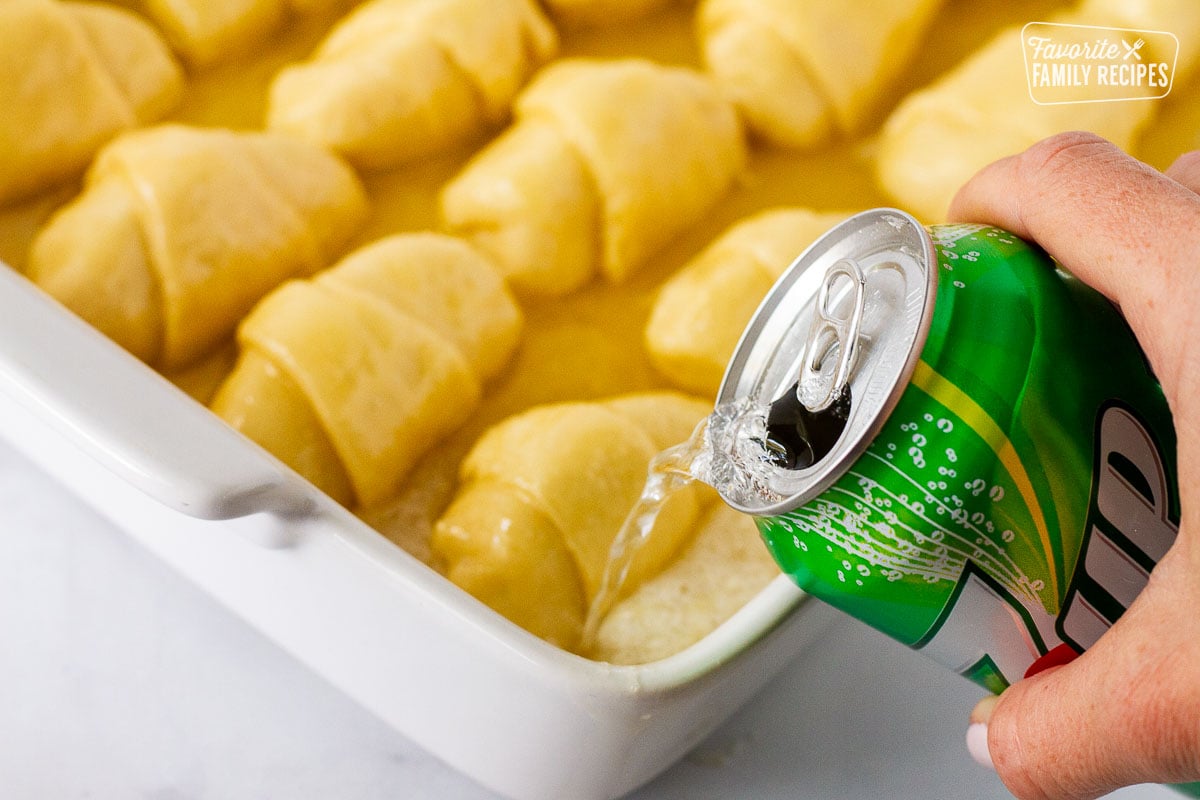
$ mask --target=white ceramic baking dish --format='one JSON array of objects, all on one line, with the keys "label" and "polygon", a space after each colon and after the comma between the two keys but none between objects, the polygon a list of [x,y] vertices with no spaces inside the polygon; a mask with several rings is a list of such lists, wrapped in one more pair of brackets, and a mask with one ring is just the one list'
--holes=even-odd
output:
[{"label": "white ceramic baking dish", "polygon": [[174,568],[403,733],[463,772],[502,794],[521,800],[587,800],[622,796],[676,761],[755,692],[799,649],[818,635],[831,613],[780,577],[716,631],[685,651],[647,666],[619,667],[589,661],[550,646],[499,616],[373,530],[163,379],[68,312],[15,272],[0,264],[0,433]]}]

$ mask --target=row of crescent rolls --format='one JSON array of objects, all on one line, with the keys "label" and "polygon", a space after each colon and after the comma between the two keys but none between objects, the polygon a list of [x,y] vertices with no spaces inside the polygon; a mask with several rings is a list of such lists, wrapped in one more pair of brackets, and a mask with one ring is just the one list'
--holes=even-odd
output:
[{"label": "row of crescent rolls", "polygon": [[[236,324],[263,295],[284,279],[313,273],[333,262],[361,225],[367,213],[363,191],[355,175],[320,143],[276,133],[237,133],[172,125],[130,132],[96,156],[82,193],[49,221],[31,247],[29,274],[44,288],[127,349],[156,368],[172,371],[187,367],[230,338]],[[392,33],[389,40],[445,55],[451,41],[455,53],[468,53],[472,42],[495,40],[487,53],[531,53],[528,39],[537,26],[528,0],[514,0],[505,8],[495,5],[488,19],[506,18],[506,25],[480,25],[478,0],[394,3],[378,0],[361,7],[342,30],[356,31],[389,11],[394,18],[391,30],[379,23],[366,26]],[[76,155],[66,158],[64,143],[39,143],[39,131],[58,131],[75,118],[55,117],[48,110],[43,126],[5,132],[16,142],[27,143],[0,156],[7,168],[0,175],[35,175],[40,164],[88,161],[94,143],[75,142]],[[58,30],[71,41],[98,40],[75,29],[74,4],[45,0],[15,0],[0,11],[25,10],[30,30]],[[475,80],[496,85],[494,103],[499,109],[536,62],[518,59],[498,66],[477,55]],[[462,75],[423,75],[409,71],[402,76],[410,84],[405,90],[433,114],[449,82],[466,80]],[[21,91],[36,97],[38,109],[92,109],[82,87],[76,103],[63,104],[61,92],[27,84]],[[100,20],[116,19],[113,37],[128,23],[153,41],[153,32],[122,10],[101,9]],[[144,40],[127,36],[131,63],[169,58],[162,46],[148,55],[137,50]],[[56,84],[73,85],[62,73],[73,63],[57,52],[50,54]],[[427,130],[433,148],[454,132]],[[359,110],[369,114],[368,97]]]},{"label": "row of crescent rolls", "polygon": [[[242,55],[264,42],[297,15],[328,15],[341,12],[356,5],[355,0],[121,0],[145,14],[161,29],[173,48],[192,66],[202,68]],[[675,0],[543,0],[542,4],[555,19],[566,25],[601,26],[639,18],[668,5]],[[385,15],[368,14],[374,21],[388,23],[390,17],[415,19],[428,14],[439,14],[438,6],[454,6],[445,0],[387,0],[366,4],[390,8]],[[470,14],[486,26],[494,9],[507,13],[505,0],[482,0]],[[528,0],[521,5],[540,15],[536,0]],[[487,56],[486,43],[484,50],[464,53],[467,58]]]},{"label": "row of crescent rolls", "polygon": [[[307,61],[283,69],[271,85],[266,126],[329,147],[360,168],[392,167],[473,139],[507,121],[514,97],[531,75],[557,52],[557,34],[534,0],[370,0],[339,21]],[[70,0],[9,0],[0,6],[0,108],[22,110],[0,116],[0,207],[76,178],[104,144],[120,133],[161,119],[179,103],[184,91],[183,73],[162,36],[139,16],[124,9]],[[128,0],[152,19],[190,65],[209,63],[261,42],[287,13],[326,13],[349,5],[348,0]],[[562,5],[615,11],[619,6],[634,14],[645,0],[590,0]]]},{"label": "row of crescent rolls", "polygon": [[[1019,28],[1007,29],[929,87],[906,98],[889,117],[880,138],[877,168],[879,182],[899,203],[929,223],[943,220],[955,192],[977,171],[998,158],[1021,152],[1043,138],[1062,131],[1087,130],[1099,134],[1128,151],[1157,110],[1156,102],[1097,102],[1038,105],[1031,101]],[[1133,3],[1116,0],[1085,0],[1053,20],[1059,23],[1099,26],[1136,30],[1167,31],[1177,36],[1179,47],[1173,81],[1182,85],[1195,71],[1200,55],[1200,5],[1192,0],[1145,0]],[[1172,53],[1138,53],[1147,61],[1172,60]]]},{"label": "row of crescent rolls", "polygon": [[[357,165],[372,168],[392,166],[481,133],[506,118],[513,95],[531,72],[554,55],[558,37],[533,0],[372,0],[349,14],[330,33],[307,62],[285,69],[272,84],[268,126],[299,134],[334,148]],[[881,3],[876,0],[706,0],[697,11],[698,32],[706,68],[735,103],[747,126],[768,143],[796,147],[818,146],[833,134],[856,135],[876,116],[903,65],[910,59],[942,0]],[[553,0],[545,4],[556,17],[570,23],[593,24],[640,16],[668,4],[668,0]],[[590,171],[603,181],[605,154],[591,142],[574,140]],[[517,108],[518,117],[547,119],[536,92]],[[707,124],[728,127],[718,116],[699,108]],[[461,210],[456,201],[449,209],[452,225]],[[613,123],[596,118],[582,123],[585,127]],[[572,165],[562,157],[555,162],[570,174]],[[535,140],[526,134],[517,150]],[[550,95],[553,85],[547,82],[540,92]],[[562,106],[561,100],[549,99],[549,106]],[[589,91],[605,91],[598,81]],[[255,0],[224,0],[245,5]],[[559,129],[572,122],[558,119]]]},{"label": "row of crescent rolls", "polygon": [[[166,102],[143,98],[158,66],[171,67],[173,97],[179,93],[179,72],[151,28],[126,11],[47,0],[15,0],[1,7],[0,42],[13,35],[45,61],[44,80],[24,79],[15,59],[32,57],[23,47],[0,49],[0,76],[13,71],[13,80],[0,82],[0,102],[14,85],[13,107],[30,106],[34,124],[17,129],[16,115],[0,115],[0,133],[15,144],[0,153],[0,196],[43,189],[60,172],[92,163],[83,192],[46,223],[32,245],[28,273],[62,302],[147,363],[170,374],[189,369],[230,339],[237,323],[263,295],[288,278],[311,274],[333,263],[361,227],[369,210],[358,178],[320,136],[294,136],[295,130],[244,133],[173,125],[130,131],[92,156],[116,131],[101,113],[117,94],[111,85],[129,86],[134,100],[157,109]],[[376,0],[361,7],[344,28],[353,39],[366,25],[402,51],[432,54],[455,64],[467,58],[475,71],[404,69],[394,76],[413,103],[387,102],[389,96],[359,98],[357,110],[388,131],[379,146],[402,154],[414,115],[436,117],[447,94],[480,94],[480,86],[491,86],[492,117],[507,105],[554,38],[528,0],[482,5],[479,0]],[[424,150],[448,146],[458,123],[421,131]],[[79,65],[100,68],[96,53],[111,54],[110,72],[94,74]],[[118,107],[126,128],[150,121]],[[40,42],[21,37],[22,28],[61,46],[37,48]],[[363,71],[372,76],[390,72],[386,59]],[[380,106],[393,110],[388,120],[381,119]],[[301,93],[319,94],[313,86],[300,86]],[[344,121],[336,117],[325,122],[336,129]],[[513,56],[507,61],[490,58],[499,52]],[[219,3],[204,8],[213,13],[226,7]]]},{"label": "row of crescent rolls", "polygon": [[367,214],[364,195],[353,172],[328,151],[282,135],[164,126],[126,134],[104,150],[89,173],[86,191],[52,218],[33,244],[28,274],[41,286],[138,357],[165,371],[186,366],[216,349],[238,328],[241,355],[212,404],[215,411],[342,503],[352,506],[381,502],[395,493],[417,457],[467,419],[479,402],[483,382],[500,370],[517,343],[522,316],[496,268],[464,241],[438,234],[411,234],[380,240],[327,269]]},{"label": "row of crescent rolls", "polygon": [[[332,262],[354,236],[367,212],[363,191],[353,171],[323,147],[271,132],[242,133],[168,125],[128,133],[102,150],[89,171],[83,193],[57,213],[39,233],[32,248],[28,274],[43,287],[134,354],[161,370],[172,371],[194,364],[230,338],[242,317],[281,282],[314,274]],[[690,219],[676,219],[662,203],[641,204],[637,196],[648,188],[641,151],[632,135],[642,113],[653,109],[658,121],[654,176],[683,192],[673,203],[698,210],[712,204],[731,181],[744,149],[732,110],[700,74],[632,60],[628,62],[566,62],[552,66],[525,95],[531,108],[557,125],[563,141],[581,140],[599,149],[599,171],[612,198],[602,198],[609,220],[612,259],[623,257],[620,276]],[[346,479],[316,481],[345,502],[368,503],[382,499],[382,483],[393,487],[410,464],[400,455],[391,476],[367,478],[355,464],[353,435],[334,432],[318,450],[338,452]],[[268,352],[265,320],[290,316],[263,312],[243,326],[243,348]],[[715,139],[702,137],[692,149],[666,146],[714,117],[721,123]],[[479,394],[462,375],[470,371],[476,385],[489,369],[445,369],[444,374],[463,398]],[[627,134],[613,147],[599,146],[614,126]],[[295,303],[306,294],[292,285],[284,294]],[[309,397],[332,422],[333,406]],[[286,305],[273,294],[263,305],[278,310]],[[221,405],[232,406],[228,390]],[[311,380],[305,391],[318,392]]]}]

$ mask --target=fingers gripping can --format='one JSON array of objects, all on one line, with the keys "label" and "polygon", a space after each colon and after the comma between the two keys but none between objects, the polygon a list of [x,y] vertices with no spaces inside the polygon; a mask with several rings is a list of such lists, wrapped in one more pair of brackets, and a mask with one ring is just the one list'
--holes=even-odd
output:
[{"label": "fingers gripping can", "polygon": [[1175,538],[1179,514],[1173,425],[1163,393],[1125,321],[1103,297],[1060,269],[1042,250],[1000,229],[978,225],[923,226],[903,212],[884,208],[855,216],[833,229],[797,259],[761,305],[731,360],[717,404],[750,399],[770,407],[764,444],[774,457],[767,490],[749,493],[718,486],[728,503],[753,515],[774,558],[800,587],[993,691],[1088,648],[1123,614]]}]

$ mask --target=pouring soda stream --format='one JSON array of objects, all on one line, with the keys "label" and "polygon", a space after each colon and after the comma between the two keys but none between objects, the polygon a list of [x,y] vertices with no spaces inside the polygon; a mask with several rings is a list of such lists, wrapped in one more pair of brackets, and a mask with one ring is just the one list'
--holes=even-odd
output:
[{"label": "pouring soda stream", "polygon": [[[616,535],[598,592],[590,605],[582,634],[585,650],[593,642],[602,620],[617,600],[641,544],[647,540],[667,499],[684,487],[698,481],[738,496],[776,502],[783,498],[770,488],[768,471],[772,466],[795,470],[813,465],[830,450],[844,427],[850,404],[848,377],[857,349],[854,345],[864,312],[864,279],[852,262],[841,262],[831,269],[821,286],[817,324],[812,325],[797,381],[771,404],[745,399],[724,404],[699,423],[688,440],[661,452],[650,463],[645,488]],[[852,296],[848,318],[838,319],[832,309],[831,288],[841,277],[849,277]]]}]

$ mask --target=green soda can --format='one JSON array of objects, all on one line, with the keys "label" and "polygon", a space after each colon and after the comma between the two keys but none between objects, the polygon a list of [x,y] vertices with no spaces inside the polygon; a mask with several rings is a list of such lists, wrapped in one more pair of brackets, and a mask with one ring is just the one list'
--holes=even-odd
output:
[{"label": "green soda can", "polygon": [[1066,662],[1092,645],[1124,613],[1176,537],[1179,516],[1174,429],[1164,394],[1123,318],[1101,295],[1059,269],[1042,250],[1005,231],[981,225],[923,226],[904,212],[883,208],[855,216],[830,231],[798,258],[765,299],[736,350],[719,393],[718,408],[750,404],[767,410],[757,432],[732,434],[720,444],[737,461],[739,449],[758,449],[757,479],[716,484],[727,502],[753,516],[776,562],[800,587],[994,692],[1048,665]]}]

